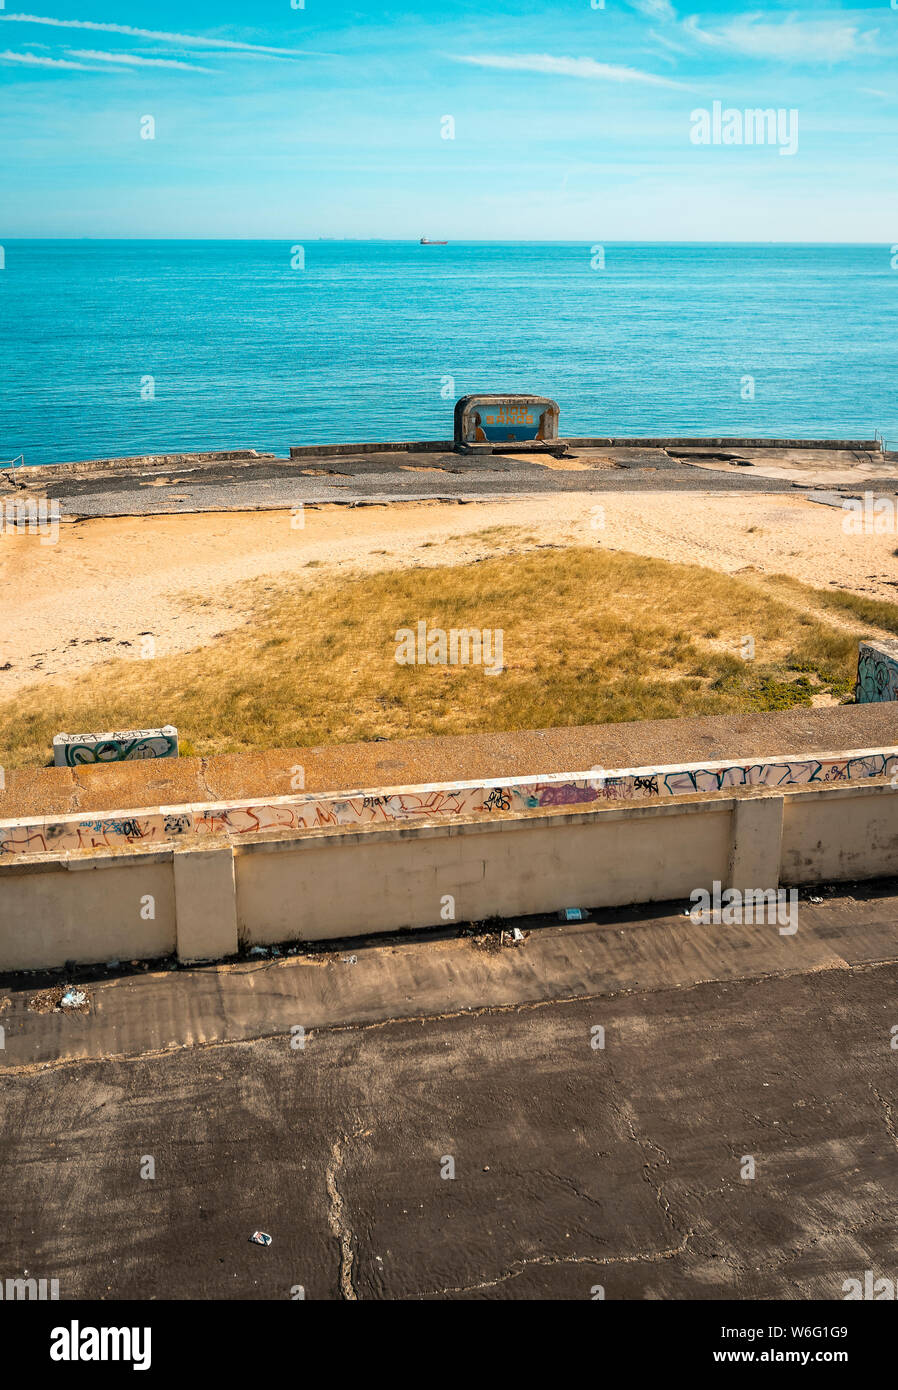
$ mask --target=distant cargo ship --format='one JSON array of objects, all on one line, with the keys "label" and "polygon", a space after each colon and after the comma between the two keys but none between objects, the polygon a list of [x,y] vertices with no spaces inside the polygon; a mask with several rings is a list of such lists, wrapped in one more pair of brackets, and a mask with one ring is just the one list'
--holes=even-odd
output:
[{"label": "distant cargo ship", "polygon": [[448,241],[432,240],[422,236],[419,243],[421,245],[447,245]]}]

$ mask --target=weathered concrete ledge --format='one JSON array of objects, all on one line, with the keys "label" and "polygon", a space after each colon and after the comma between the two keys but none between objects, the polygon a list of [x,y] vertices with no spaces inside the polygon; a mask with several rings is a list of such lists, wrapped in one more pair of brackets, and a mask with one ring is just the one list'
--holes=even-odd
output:
[{"label": "weathered concrete ledge", "polygon": [[569,436],[559,440],[574,447],[642,447],[656,448],[679,447],[701,449],[707,447],[724,448],[837,450],[842,451],[882,452],[882,442],[878,440],[850,440],[744,437],[696,437],[690,436],[581,438]]},{"label": "weathered concrete ledge", "polygon": [[[155,470],[203,471],[229,464],[246,467],[255,464],[288,465],[293,461],[335,458],[361,458],[368,455],[438,454],[453,455],[456,447],[453,440],[365,441],[290,446],[288,458],[250,448],[189,453],[180,452],[104,458],[46,465],[23,465],[15,469],[0,469],[0,481],[17,489],[71,476],[96,475],[124,476]],[[700,450],[721,449],[783,449],[840,452],[883,453],[881,440],[774,438],[735,436],[562,436],[554,443],[580,449],[655,449],[678,448]],[[510,443],[493,447],[514,451],[515,445]]]},{"label": "weathered concrete ledge", "polygon": [[[780,885],[877,878],[893,872],[898,852],[898,734],[895,703],[762,715],[464,737],[302,752],[293,766],[282,752],[251,757],[242,778],[264,786],[312,767],[322,789],[279,796],[214,798],[205,773],[216,760],[192,759],[192,774],[177,763],[113,764],[90,771],[40,770],[76,801],[71,812],[0,821],[0,970],[36,969],[76,961],[156,958],[176,951],[185,960],[227,957],[243,944],[325,939],[434,926],[442,922],[543,913],[571,904],[598,907],[682,899],[717,882],[742,892],[769,893]],[[409,785],[389,776],[398,769],[473,766],[479,777]],[[82,799],[93,784],[98,802],[127,786],[143,786],[144,806],[113,813],[89,810]],[[666,749],[669,759],[624,764],[603,754],[633,747]],[[340,772],[376,769],[368,790],[346,790]],[[167,799],[159,793],[190,784],[190,776],[205,784],[205,797]],[[567,766],[572,752],[588,755],[579,772],[529,769]],[[671,753],[690,748],[704,757],[671,761]],[[892,737],[854,741],[859,729]],[[737,746],[746,757],[707,757]],[[230,758],[232,781],[242,760]]]},{"label": "weathered concrete ledge", "polygon": [[354,790],[344,794],[318,793],[276,798],[264,803],[211,803],[125,810],[97,817],[78,814],[55,818],[0,820],[0,862],[8,856],[128,850],[136,845],[195,844],[214,837],[243,839],[270,832],[301,832],[340,827],[356,829],[387,824],[455,822],[474,817],[519,816],[538,811],[589,805],[595,809],[613,803],[643,802],[733,792],[864,782],[898,776],[898,744],[889,749],[862,749],[774,759],[712,762],[610,770],[599,768],[533,777]]},{"label": "weathered concrete ledge", "polygon": [[[846,440],[790,438],[665,436],[661,437],[597,436],[564,436],[549,441],[552,445],[582,448],[659,448],[676,447],[702,449],[707,448],[762,448],[882,452],[881,440]],[[413,452],[451,452],[455,447],[454,441],[428,441],[406,442],[389,441],[352,444],[305,445],[290,447],[290,458],[341,456],[370,453]],[[524,447],[521,442],[509,441],[505,443],[494,443],[490,447],[513,451]]]},{"label": "weathered concrete ledge", "polygon": [[569,904],[594,908],[690,899],[695,889],[725,886],[754,902],[778,898],[779,886],[879,878],[893,871],[898,840],[898,800],[889,781],[870,779],[731,794],[711,792],[644,804],[616,803],[602,810],[554,808],[506,817],[373,825],[366,829],[278,830],[259,833],[238,844],[220,835],[176,846],[33,856],[0,864],[0,970],[42,969],[73,961],[153,959],[176,952],[183,961],[224,958],[244,946],[331,939],[551,912]]},{"label": "weathered concrete ledge", "polygon": [[610,769],[729,761],[740,762],[824,754],[833,749],[879,749],[898,746],[898,702],[818,708],[799,706],[786,711],[677,718],[281,749],[99,765],[83,768],[26,767],[6,770],[4,787],[0,789],[0,819],[54,817],[78,813],[110,813],[124,807],[267,800],[298,793],[348,793],[354,789],[528,778],[599,767]]},{"label": "weathered concrete ledge", "polygon": [[64,473],[69,474],[102,472],[123,473],[134,471],[138,472],[154,468],[192,468],[221,463],[263,461],[273,460],[278,456],[252,449],[238,449],[189,453],[169,453],[133,456],[109,457],[47,465],[23,465],[15,469],[0,470],[0,477],[12,482],[27,483],[31,480]]}]

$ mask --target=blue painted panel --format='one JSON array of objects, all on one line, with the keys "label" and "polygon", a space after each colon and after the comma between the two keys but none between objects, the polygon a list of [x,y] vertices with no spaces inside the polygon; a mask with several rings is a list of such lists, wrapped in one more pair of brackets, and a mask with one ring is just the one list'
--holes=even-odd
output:
[{"label": "blue painted panel", "polygon": [[509,442],[534,440],[538,437],[541,415],[534,407],[497,405],[475,412],[473,440],[485,442]]}]

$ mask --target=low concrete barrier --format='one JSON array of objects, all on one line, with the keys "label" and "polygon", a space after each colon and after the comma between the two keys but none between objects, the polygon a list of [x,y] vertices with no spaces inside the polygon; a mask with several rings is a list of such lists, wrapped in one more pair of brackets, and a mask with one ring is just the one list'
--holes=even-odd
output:
[{"label": "low concrete barrier", "polygon": [[[565,436],[558,441],[578,448],[660,448],[673,447],[696,448],[759,448],[813,450],[831,450],[882,453],[882,440],[775,438],[735,436],[731,437],[671,436],[656,437],[594,436]],[[369,453],[420,452],[453,452],[454,440],[431,441],[369,441],[354,443],[290,446],[290,459],[308,457],[339,457]]]},{"label": "low concrete barrier", "polygon": [[137,856],[49,857],[40,862],[16,864],[14,872],[0,867],[0,970],[9,971],[58,966],[69,960],[88,962],[158,958],[176,951],[178,943],[172,852],[145,852]]},{"label": "low concrete barrier", "polygon": [[865,749],[836,753],[647,767],[610,771],[597,766],[584,772],[428,784],[419,786],[283,796],[262,801],[205,803],[113,812],[98,817],[81,815],[0,821],[0,863],[6,855],[111,850],[175,842],[194,843],[210,836],[252,837],[266,832],[309,831],[332,827],[358,828],[385,823],[517,815],[548,808],[686,797],[729,790],[853,782],[898,775],[898,746],[886,749]]},{"label": "low concrete barrier", "polygon": [[54,765],[72,767],[101,763],[164,758],[178,758],[179,750],[177,728],[169,725],[158,729],[95,733],[75,735],[60,733],[53,738]]},{"label": "low concrete barrier", "polygon": [[857,704],[887,702],[898,700],[898,640],[888,639],[881,641],[868,640],[859,644],[859,653],[855,696]]},{"label": "low concrete barrier", "polygon": [[600,773],[354,794],[279,798],[264,807],[239,803],[153,809],[95,820],[75,815],[37,823],[0,822],[0,970],[35,969],[75,961],[148,958],[176,951],[183,960],[219,958],[245,944],[324,939],[555,910],[566,905],[597,907],[687,898],[696,887],[709,890],[715,881],[740,889],[880,877],[894,872],[898,850],[898,748],[798,758]]},{"label": "low concrete barrier", "polygon": [[278,455],[247,448],[243,449],[134,456],[111,457],[44,465],[27,465],[19,470],[25,484],[45,481],[57,476],[101,472],[126,473],[158,468],[195,469],[208,464],[278,460]]}]

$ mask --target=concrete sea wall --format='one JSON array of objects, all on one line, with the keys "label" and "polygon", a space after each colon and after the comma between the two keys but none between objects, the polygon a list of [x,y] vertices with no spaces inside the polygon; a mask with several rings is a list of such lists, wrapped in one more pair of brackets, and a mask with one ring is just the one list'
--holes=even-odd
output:
[{"label": "concrete sea wall", "polygon": [[739,789],[788,787],[851,782],[898,775],[898,745],[893,749],[858,750],[807,757],[717,762],[608,771],[597,767],[585,772],[552,774],[542,778],[510,778],[398,788],[377,788],[339,794],[305,794],[247,803],[234,802],[162,807],[102,815],[0,821],[0,862],[8,855],[75,852],[100,849],[114,851],[141,845],[200,842],[205,838],[224,835],[241,839],[268,832],[311,831],[331,827],[362,828],[375,825],[523,813],[554,807],[647,801]]},{"label": "concrete sea wall", "polygon": [[214,959],[235,953],[239,945],[336,938],[502,916],[545,912],[569,905],[596,907],[679,899],[716,882],[742,889],[877,877],[893,872],[898,851],[898,747],[799,757],[507,779],[365,792],[277,798],[267,802],[158,807],[94,817],[80,815],[0,823],[0,970],[34,969],[74,961],[150,958],[176,951],[183,960]]}]

